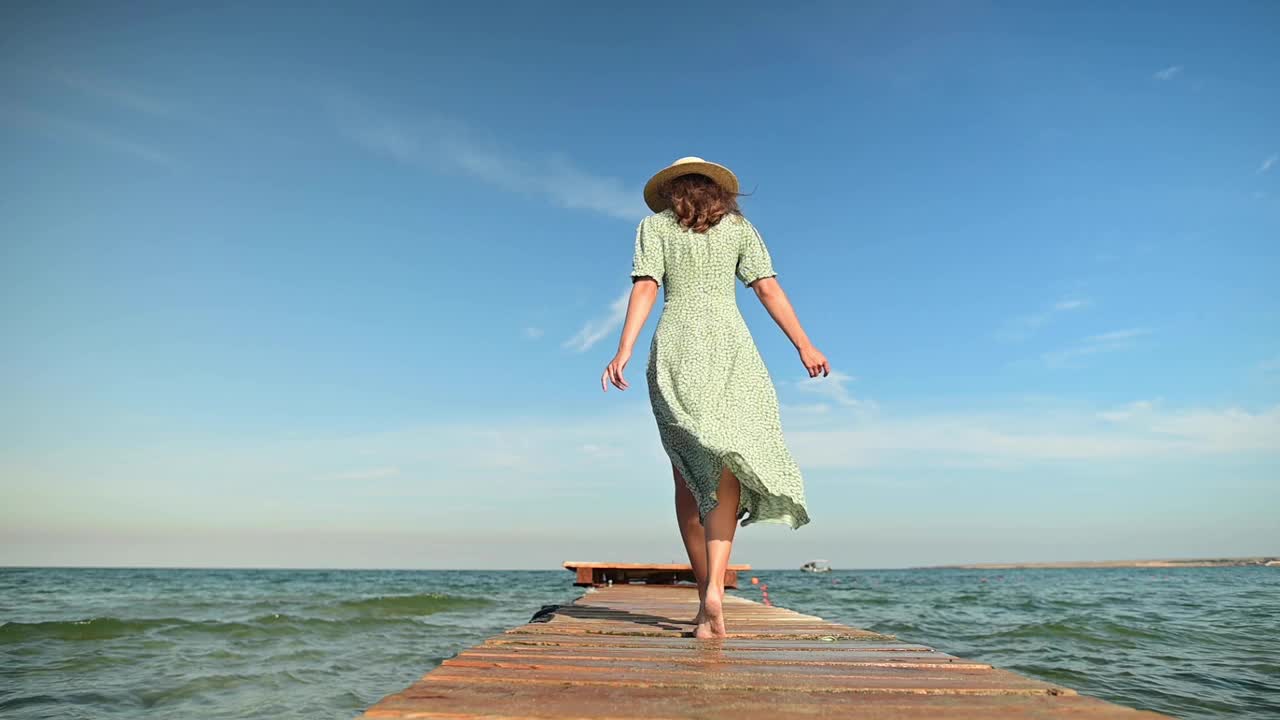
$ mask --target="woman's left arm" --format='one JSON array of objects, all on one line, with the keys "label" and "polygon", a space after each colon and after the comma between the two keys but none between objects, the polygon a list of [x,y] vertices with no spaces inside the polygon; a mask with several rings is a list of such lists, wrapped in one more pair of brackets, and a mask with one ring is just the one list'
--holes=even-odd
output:
[{"label": "woman's left arm", "polygon": [[799,354],[802,362],[811,377],[828,376],[831,368],[827,359],[811,342],[801,324],[794,309],[776,277],[770,276],[752,282],[750,286],[773,319],[792,342]]},{"label": "woman's left arm", "polygon": [[651,277],[641,276],[634,279],[627,310],[616,355],[606,368],[601,379],[603,391],[607,391],[608,383],[612,382],[619,390],[625,390],[629,385],[623,377],[623,372],[632,355],[634,344],[657,298],[659,283]]}]

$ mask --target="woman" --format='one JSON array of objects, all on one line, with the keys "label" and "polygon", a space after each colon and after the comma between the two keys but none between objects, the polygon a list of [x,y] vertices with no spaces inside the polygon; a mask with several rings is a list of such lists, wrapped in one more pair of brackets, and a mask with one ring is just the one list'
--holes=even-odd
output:
[{"label": "woman", "polygon": [[723,582],[737,523],[784,523],[795,529],[808,522],[801,474],[783,440],[775,388],[736,304],[734,276],[751,288],[797,349],[810,378],[830,373],[827,359],[810,343],[774,274],[769,254],[759,233],[737,208],[738,180],[728,168],[689,156],[656,173],[645,186],[645,200],[654,213],[639,224],[635,242],[630,299],[617,353],[602,375],[602,387],[628,388],[623,373],[638,335],[656,299],[659,286],[666,285],[664,307],[651,344],[647,368],[649,396],[664,448],[672,463],[678,524],[698,585],[700,604],[694,635],[699,638],[724,637]]}]

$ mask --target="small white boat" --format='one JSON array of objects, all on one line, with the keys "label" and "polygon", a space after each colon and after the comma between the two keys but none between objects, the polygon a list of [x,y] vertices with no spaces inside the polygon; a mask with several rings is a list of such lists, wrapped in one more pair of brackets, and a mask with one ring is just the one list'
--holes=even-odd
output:
[{"label": "small white boat", "polygon": [[827,560],[817,559],[805,563],[799,568],[803,571],[807,572],[820,573],[831,572],[831,568],[829,565]]}]

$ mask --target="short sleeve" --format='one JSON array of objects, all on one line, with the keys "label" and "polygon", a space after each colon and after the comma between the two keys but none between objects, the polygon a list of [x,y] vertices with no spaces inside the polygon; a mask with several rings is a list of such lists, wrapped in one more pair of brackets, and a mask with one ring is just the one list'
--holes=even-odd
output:
[{"label": "short sleeve", "polygon": [[760,279],[776,275],[772,265],[771,258],[761,235],[751,223],[743,218],[745,229],[741,240],[736,271],[737,277],[747,286]]},{"label": "short sleeve", "polygon": [[651,277],[661,286],[664,280],[665,266],[662,239],[660,235],[651,229],[647,220],[641,222],[637,228],[631,276],[633,280],[642,277]]}]

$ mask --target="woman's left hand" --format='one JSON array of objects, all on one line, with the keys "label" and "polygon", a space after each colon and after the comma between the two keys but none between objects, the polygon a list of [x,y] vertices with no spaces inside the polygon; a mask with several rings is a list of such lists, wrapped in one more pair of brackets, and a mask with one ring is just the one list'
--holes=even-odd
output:
[{"label": "woman's left hand", "polygon": [[601,378],[602,384],[602,390],[607,392],[608,382],[612,382],[619,390],[624,390],[629,386],[623,377],[623,371],[632,356],[630,352],[619,351],[606,368]]},{"label": "woman's left hand", "polygon": [[799,350],[802,363],[806,368],[811,378],[821,375],[825,377],[830,374],[830,366],[825,356],[812,345],[807,345]]}]

